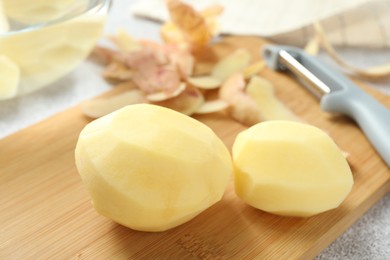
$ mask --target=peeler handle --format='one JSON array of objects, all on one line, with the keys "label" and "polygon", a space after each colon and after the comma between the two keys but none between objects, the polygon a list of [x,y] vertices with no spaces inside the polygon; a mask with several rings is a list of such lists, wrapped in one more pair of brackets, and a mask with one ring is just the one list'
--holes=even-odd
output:
[{"label": "peeler handle", "polygon": [[376,149],[389,167],[390,165],[390,110],[380,103],[375,99],[358,88],[354,87],[349,87],[324,95],[321,100],[321,108],[326,111],[331,112],[336,112],[346,114],[355,120],[371,143]]},{"label": "peeler handle", "polygon": [[300,49],[289,46],[267,45],[263,50],[263,54],[268,66],[273,69],[278,70],[284,70],[288,69],[300,78],[308,89],[314,94],[321,99],[321,108],[326,111],[345,114],[355,120],[366,136],[377,151],[390,168],[390,110],[371,96],[367,94],[339,72],[324,64],[319,60]]}]

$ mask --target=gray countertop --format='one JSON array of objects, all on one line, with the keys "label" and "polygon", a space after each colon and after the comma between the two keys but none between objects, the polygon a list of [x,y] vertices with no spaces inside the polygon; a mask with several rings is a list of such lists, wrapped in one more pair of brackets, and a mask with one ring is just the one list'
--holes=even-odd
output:
[{"label": "gray countertop", "polygon": [[[0,101],[0,139],[77,104],[82,100],[89,99],[112,88],[99,76],[102,70],[100,66],[86,60],[71,73],[57,82],[46,88],[25,96],[6,101]],[[390,259],[390,194],[387,194],[362,217],[319,255],[316,259]],[[129,7],[135,1],[114,1],[106,27],[106,32],[113,32],[119,27],[126,29],[130,34],[137,38],[145,38],[159,41],[158,24],[132,17],[129,12]],[[389,50],[370,50],[343,48],[339,51],[345,58],[361,66],[379,63],[390,62],[390,55]],[[390,95],[390,77],[377,83],[372,86]],[[330,59],[321,54],[320,58],[331,64]]]}]

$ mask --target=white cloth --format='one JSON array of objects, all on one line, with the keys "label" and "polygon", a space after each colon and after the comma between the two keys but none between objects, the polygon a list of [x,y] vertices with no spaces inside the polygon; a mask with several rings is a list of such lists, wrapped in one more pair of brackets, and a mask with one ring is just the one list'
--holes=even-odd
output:
[{"label": "white cloth", "polygon": [[[300,45],[306,44],[312,32],[312,22],[320,21],[328,34],[330,41],[338,45],[353,46],[390,47],[390,0],[348,0],[338,1],[316,0],[297,0],[293,1],[287,0],[222,0],[218,1],[198,0],[184,0],[196,8],[200,9],[212,3],[218,3],[224,7],[224,11],[219,20],[221,33],[240,35],[251,35],[267,37],[279,42]],[[164,0],[141,0],[131,9],[132,13],[138,16],[150,18],[156,20],[168,20],[168,14],[164,4]]]}]

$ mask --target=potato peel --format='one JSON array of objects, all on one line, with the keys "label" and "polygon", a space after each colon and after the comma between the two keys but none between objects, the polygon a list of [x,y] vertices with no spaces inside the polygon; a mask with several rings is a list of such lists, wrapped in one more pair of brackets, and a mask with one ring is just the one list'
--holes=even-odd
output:
[{"label": "potato peel", "polygon": [[[161,44],[148,40],[135,40],[123,30],[118,30],[117,34],[111,38],[116,45],[119,51],[104,48],[96,48],[97,55],[103,62],[108,65],[104,73],[105,78],[120,81],[124,81],[126,85],[130,79],[143,98],[136,102],[148,102],[173,109],[186,115],[211,113],[224,110],[234,119],[246,125],[252,125],[265,119],[262,108],[254,98],[245,91],[246,84],[245,80],[251,79],[265,67],[264,61],[251,62],[252,57],[248,50],[240,48],[218,61],[210,71],[210,63],[206,73],[201,76],[193,76],[195,59],[191,51],[207,51],[204,47],[216,32],[217,28],[217,16],[221,14],[223,10],[221,6],[215,5],[198,12],[190,6],[177,0],[168,0],[167,5],[171,19],[162,26],[160,32],[165,44]],[[217,88],[219,97],[215,100],[205,101],[203,92]],[[103,104],[107,109],[103,108],[103,112],[110,110],[109,101]],[[198,64],[195,72],[198,74]],[[88,106],[93,108],[94,103]]]},{"label": "potato peel", "polygon": [[107,65],[111,63],[114,59],[114,58],[117,54],[117,51],[101,46],[95,46],[92,51],[90,55],[90,57],[99,63],[103,65]]},{"label": "potato peel", "polygon": [[204,46],[208,43],[212,36],[209,30],[205,21],[204,17],[191,7],[191,6],[176,0],[170,0],[167,5],[169,13],[173,23],[182,31],[188,42],[192,44],[196,47]]},{"label": "potato peel", "polygon": [[91,118],[98,118],[108,114],[117,110],[127,105],[142,103],[148,103],[141,91],[136,89],[132,89],[132,90],[124,92],[118,95],[109,98],[88,100],[81,103],[81,109],[83,114]]},{"label": "potato peel", "polygon": [[215,89],[221,86],[222,82],[221,80],[212,76],[201,76],[197,77],[189,77],[187,80],[187,82],[191,84],[193,86],[202,89]]},{"label": "potato peel", "polygon": [[143,48],[142,50],[130,53],[123,55],[124,62],[127,66],[136,70],[138,70],[149,71],[154,69],[159,66],[161,66],[167,63],[167,59],[164,57],[160,57],[163,55],[155,50],[150,48]]},{"label": "potato peel", "polygon": [[254,100],[262,114],[264,120],[281,120],[298,121],[302,120],[293,113],[281,102],[277,99],[274,93],[274,88],[272,84],[268,81],[262,78],[256,76],[251,79],[246,88],[246,93]]},{"label": "potato peel", "polygon": [[221,15],[223,11],[223,6],[216,4],[205,8],[206,9],[201,10],[200,13],[205,19],[207,26],[212,35],[218,35],[219,25],[216,18],[217,18],[217,16]]},{"label": "potato peel", "polygon": [[227,110],[228,113],[232,118],[246,126],[251,126],[260,122],[264,120],[262,114],[254,100],[248,96],[244,94],[240,94],[233,100]]},{"label": "potato peel", "polygon": [[197,114],[205,114],[217,112],[224,110],[229,107],[229,103],[226,102],[226,101],[219,99],[215,100],[213,100],[204,102],[194,113]]},{"label": "potato peel", "polygon": [[103,77],[108,80],[122,81],[126,81],[132,79],[133,73],[131,70],[122,63],[115,61],[113,61],[107,66],[103,72]]},{"label": "potato peel", "polygon": [[239,73],[236,73],[227,78],[220,88],[219,91],[219,98],[228,102],[230,102],[238,95],[242,94],[244,90],[245,86],[245,81],[243,75]]},{"label": "potato peel", "polygon": [[323,28],[319,22],[315,22],[313,27],[321,47],[325,48],[324,49],[335,62],[342,67],[352,72],[357,75],[368,78],[375,79],[390,76],[390,63],[387,63],[367,68],[359,68],[352,64],[348,63],[342,58],[338,54],[328,39]]},{"label": "potato peel", "polygon": [[213,69],[211,73],[212,76],[218,78],[223,81],[233,74],[241,71],[247,67],[251,61],[251,56],[249,52],[245,49],[237,49],[237,50],[227,56],[218,62]]},{"label": "potato peel", "polygon": [[224,82],[219,91],[219,95],[220,99],[224,100],[230,104],[230,105],[227,111],[230,116],[239,122],[245,125],[250,126],[259,122],[262,121],[262,115],[257,105],[252,98],[247,95],[244,91],[245,87],[245,81],[243,76],[241,73],[237,73],[232,75]]},{"label": "potato peel", "polygon": [[118,88],[127,88],[129,90],[133,89],[137,89],[137,87],[134,83],[134,82],[130,80],[128,81],[124,81],[116,84],[115,87]]},{"label": "potato peel", "polygon": [[253,76],[257,74],[262,71],[265,67],[266,65],[265,61],[261,60],[262,61],[258,61],[254,63],[253,63],[245,68],[242,72],[245,79],[247,80],[249,79]]},{"label": "potato peel", "polygon": [[116,45],[119,49],[120,51],[125,52],[131,52],[140,50],[142,48],[140,44],[133,39],[127,32],[122,29],[118,29],[116,34],[115,36],[111,36],[110,38]]},{"label": "potato peel", "polygon": [[223,6],[222,6],[218,4],[214,4],[212,5],[207,7],[200,11],[200,15],[201,15],[205,18],[214,18],[222,14],[224,9]]},{"label": "potato peel", "polygon": [[180,87],[180,77],[174,69],[166,67],[157,67],[148,71],[144,70],[137,70],[134,74],[133,78],[134,82],[138,85],[141,90],[148,95],[151,94],[160,92],[173,93],[176,89]]},{"label": "potato peel", "polygon": [[161,26],[160,33],[161,37],[165,43],[171,44],[175,44],[184,48],[190,48],[189,43],[186,43],[186,38],[182,31],[173,23],[171,22],[167,22]]},{"label": "potato peel", "polygon": [[178,48],[173,48],[171,47],[166,50],[168,58],[170,63],[177,67],[179,73],[181,77],[181,78],[185,79],[189,77],[192,73],[194,68],[195,59],[194,58],[191,54],[186,51],[181,50]]},{"label": "potato peel", "polygon": [[153,104],[163,106],[177,111],[182,113],[186,115],[192,115],[204,102],[204,97],[202,93],[196,88],[187,85],[185,90],[177,96],[163,101],[157,102],[153,102]]},{"label": "potato peel", "polygon": [[307,43],[304,48],[305,52],[313,56],[314,56],[318,55],[320,48],[320,39],[317,34],[311,39]]},{"label": "potato peel", "polygon": [[144,49],[144,50],[131,53],[126,56],[126,65],[134,70],[133,76],[133,80],[138,87],[147,95],[160,92],[173,92],[179,87],[180,83],[180,77],[179,73],[175,67],[171,64],[164,64],[162,60],[158,58],[153,50],[148,49]]},{"label": "potato peel", "polygon": [[162,101],[175,97],[179,95],[186,89],[186,85],[185,83],[181,83],[174,91],[170,92],[163,92],[165,91],[153,93],[146,96],[146,99],[153,102]]}]

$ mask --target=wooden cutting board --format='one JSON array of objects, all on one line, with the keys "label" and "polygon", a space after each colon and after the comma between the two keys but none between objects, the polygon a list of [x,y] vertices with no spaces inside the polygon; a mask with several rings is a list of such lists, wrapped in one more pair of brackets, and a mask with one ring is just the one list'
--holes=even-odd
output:
[{"label": "wooden cutting board", "polygon": [[[74,148],[80,131],[90,121],[83,116],[78,106],[58,114],[42,122],[12,135],[0,141],[0,259],[67,259],[72,258],[91,259],[275,259],[312,258],[333,241],[379,199],[390,190],[390,170],[380,158],[354,123],[345,117],[328,115],[320,110],[318,101],[287,75],[281,74],[266,69],[260,74],[274,83],[277,96],[294,112],[308,122],[327,131],[341,148],[350,154],[348,158],[354,175],[355,184],[351,193],[339,208],[310,218],[281,217],[263,212],[246,205],[237,198],[230,185],[222,201],[213,206],[186,224],[165,232],[151,233],[133,231],[95,213],[75,167],[74,158]],[[196,117],[211,127],[230,149],[237,133],[246,128],[221,113]],[[246,47],[258,58],[258,49],[265,42],[260,39],[239,37],[227,39],[213,47],[217,57],[227,54],[237,47]],[[381,102],[390,107],[390,98],[370,90]],[[118,88],[106,95],[113,95],[125,90]],[[204,60],[211,59],[212,55],[205,55]]]}]

